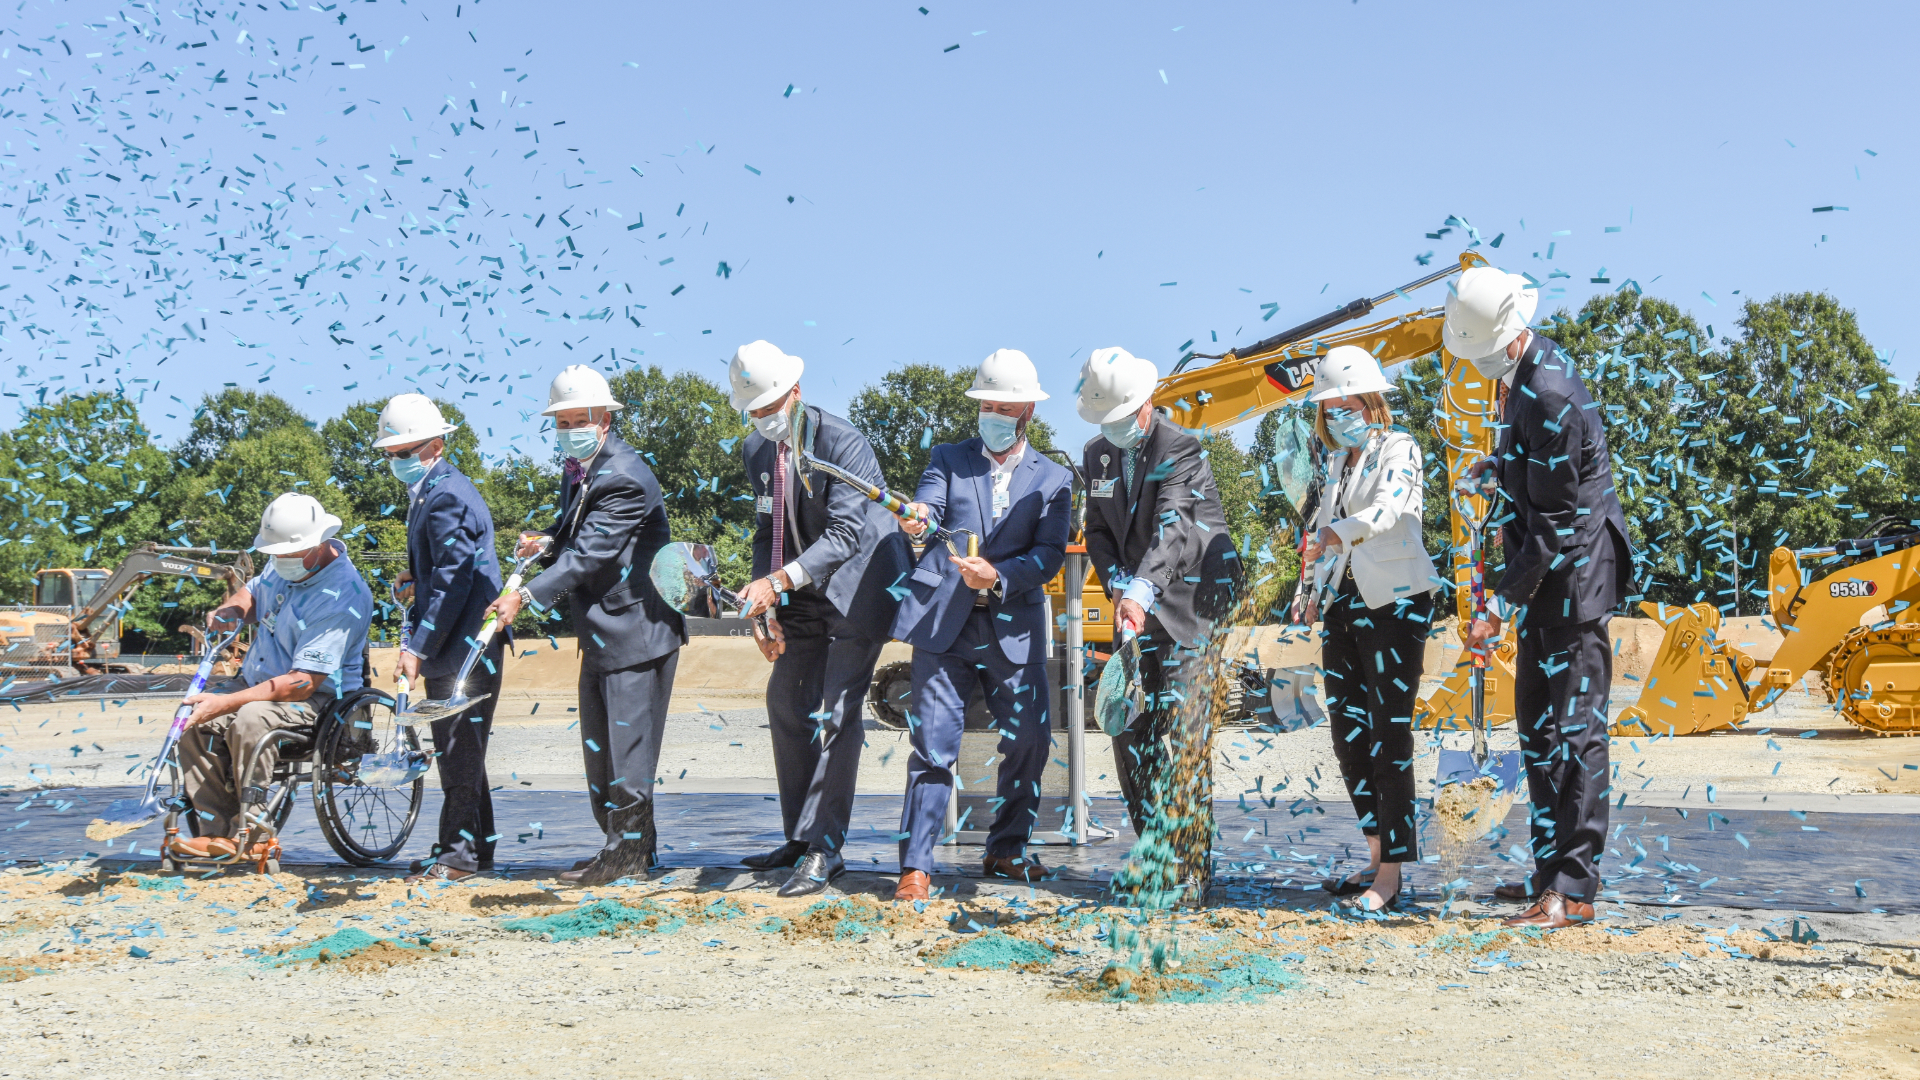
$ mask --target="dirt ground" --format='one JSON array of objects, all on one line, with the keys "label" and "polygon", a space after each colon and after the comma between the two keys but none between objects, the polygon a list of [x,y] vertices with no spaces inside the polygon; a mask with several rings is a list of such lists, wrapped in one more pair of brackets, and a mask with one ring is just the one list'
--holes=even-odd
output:
[{"label": "dirt ground", "polygon": [[613,1075],[690,1077],[962,1075],[1053,1076],[1442,1075],[1648,1077],[1920,1077],[1920,919],[1882,920],[1858,942],[1832,931],[1815,946],[1770,940],[1746,912],[1688,912],[1673,920],[1610,908],[1603,925],[1538,936],[1499,931],[1496,923],[1401,917],[1357,924],[1316,912],[1215,908],[1154,929],[1178,935],[1182,966],[1161,975],[1107,976],[1114,914],[1093,895],[954,880],[924,910],[890,901],[891,879],[847,874],[829,902],[779,900],[773,875],[680,871],[625,886],[570,891],[547,879],[412,888],[392,877],[338,873],[179,879],[62,867],[0,873],[0,980],[0,1076],[432,1076],[575,1077],[612,1069]]}]

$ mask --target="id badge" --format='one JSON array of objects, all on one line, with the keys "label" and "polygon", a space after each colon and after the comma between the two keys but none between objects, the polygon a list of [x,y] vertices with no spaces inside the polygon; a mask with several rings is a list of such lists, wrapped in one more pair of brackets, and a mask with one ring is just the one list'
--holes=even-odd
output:
[{"label": "id badge", "polygon": [[1007,510],[1010,504],[1010,491],[994,491],[992,502],[993,515],[997,518]]},{"label": "id badge", "polygon": [[757,498],[756,503],[756,509],[757,513],[769,515],[773,513],[773,501],[771,496],[764,495]]},{"label": "id badge", "polygon": [[1113,498],[1118,477],[1104,480],[1095,479],[1089,494],[1091,498]]}]

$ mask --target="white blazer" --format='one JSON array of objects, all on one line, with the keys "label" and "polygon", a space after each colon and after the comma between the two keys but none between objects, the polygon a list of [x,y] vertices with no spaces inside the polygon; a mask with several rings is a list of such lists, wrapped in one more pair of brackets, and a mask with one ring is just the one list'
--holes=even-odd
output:
[{"label": "white blazer", "polygon": [[[1337,556],[1320,564],[1325,575],[1311,584],[1335,591],[1350,563],[1359,595],[1369,608],[1383,607],[1398,599],[1413,599],[1436,588],[1435,570],[1422,541],[1423,482],[1422,455],[1416,440],[1407,432],[1374,430],[1364,447],[1332,456],[1313,529],[1331,528],[1344,544]],[[1343,502],[1346,515],[1335,518],[1336,502]],[[1349,480],[1350,467],[1358,470]]]}]

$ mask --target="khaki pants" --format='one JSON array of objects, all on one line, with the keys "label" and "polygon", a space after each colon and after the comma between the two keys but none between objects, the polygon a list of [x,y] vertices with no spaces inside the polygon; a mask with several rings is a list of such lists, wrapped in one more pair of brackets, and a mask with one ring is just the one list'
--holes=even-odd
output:
[{"label": "khaki pants", "polygon": [[199,817],[194,827],[200,836],[233,837],[237,835],[243,792],[251,803],[264,803],[275,760],[272,755],[264,756],[249,775],[240,775],[264,738],[272,731],[315,724],[318,715],[304,702],[249,702],[235,712],[190,728],[181,735],[178,751],[186,793]]}]

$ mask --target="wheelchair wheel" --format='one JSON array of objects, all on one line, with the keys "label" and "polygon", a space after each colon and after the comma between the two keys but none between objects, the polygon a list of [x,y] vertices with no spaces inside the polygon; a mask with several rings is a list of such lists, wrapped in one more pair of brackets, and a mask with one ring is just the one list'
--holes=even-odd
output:
[{"label": "wheelchair wheel", "polygon": [[419,737],[412,728],[394,724],[392,697],[373,689],[363,689],[338,702],[316,729],[312,771],[313,798],[317,822],[333,850],[352,865],[370,866],[392,859],[403,849],[418,818],[424,798],[424,777],[398,788],[366,785],[359,781],[358,770],[362,754],[420,749]]}]

